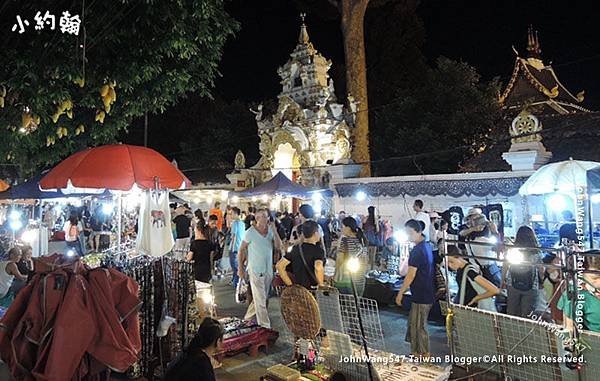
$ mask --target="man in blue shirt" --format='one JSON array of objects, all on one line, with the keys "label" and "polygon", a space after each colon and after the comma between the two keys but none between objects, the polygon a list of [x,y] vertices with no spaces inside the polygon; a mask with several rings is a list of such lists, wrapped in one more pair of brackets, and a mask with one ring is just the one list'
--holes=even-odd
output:
[{"label": "man in blue shirt", "polygon": [[409,255],[408,263],[409,267],[408,272],[404,280],[403,284],[396,297],[396,303],[401,306],[404,294],[410,287],[412,297],[412,301],[409,316],[408,328],[405,340],[411,343],[411,351],[414,356],[418,356],[429,357],[429,338],[425,325],[430,310],[435,300],[435,265],[431,248],[424,235],[426,227],[423,221],[412,219],[405,224],[406,231],[410,240],[415,245]]},{"label": "man in blue shirt", "polygon": [[238,255],[239,249],[244,238],[245,230],[245,226],[244,222],[240,220],[240,216],[241,212],[239,208],[233,207],[230,212],[232,221],[230,231],[231,236],[230,251],[230,265],[232,269],[233,275],[232,283],[234,288],[236,288],[239,280],[238,271]]},{"label": "man in blue shirt", "polygon": [[239,263],[238,274],[241,279],[246,275],[245,268],[247,264],[249,278],[253,301],[249,306],[244,319],[249,321],[255,314],[258,325],[267,328],[271,327],[267,309],[267,301],[270,288],[273,277],[273,249],[281,251],[281,241],[279,236],[276,232],[276,228],[274,222],[269,223],[269,215],[267,209],[261,209],[255,214],[256,225],[249,228],[246,232],[239,249],[238,259]]}]

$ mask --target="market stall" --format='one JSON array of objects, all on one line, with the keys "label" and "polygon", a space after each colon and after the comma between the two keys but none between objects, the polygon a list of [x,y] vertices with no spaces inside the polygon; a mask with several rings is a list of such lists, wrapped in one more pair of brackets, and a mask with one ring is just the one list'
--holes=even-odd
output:
[{"label": "market stall", "polygon": [[[596,171],[600,168],[600,163],[570,159],[565,161],[548,164],[541,167],[533,174],[527,180],[519,189],[519,194],[527,197],[529,214],[536,225],[542,246],[553,246],[561,244],[559,240],[558,229],[561,223],[581,224],[577,227],[588,234],[580,234],[582,242],[576,242],[582,246],[589,247],[592,243],[592,234],[594,230],[594,223],[592,216],[593,200],[588,196],[588,192],[594,188]],[[572,221],[565,221],[563,214],[567,210],[572,216]],[[545,234],[539,233],[542,228]],[[588,186],[588,179],[592,180]],[[590,177],[587,175],[592,171]]]},{"label": "market stall", "polygon": [[593,244],[592,248],[598,247],[595,241],[600,240],[600,225],[598,221],[600,218],[600,167],[598,167],[587,171],[587,186],[589,203],[588,204],[588,222],[590,227],[589,238]]},{"label": "market stall", "polygon": [[306,187],[291,181],[283,172],[279,172],[268,181],[253,188],[237,192],[230,192],[229,196],[231,201],[235,204],[240,202],[241,199],[250,200],[254,203],[261,202],[269,205],[271,209],[278,210],[295,210],[299,205],[295,200],[309,200],[316,212],[320,213],[322,209],[329,209],[330,202],[326,200],[334,195],[329,189],[315,189]]},{"label": "market stall", "polygon": [[[46,175],[42,173],[19,184],[15,185],[0,193],[0,202],[5,201],[4,208],[8,210],[9,214],[15,211],[20,215],[19,219],[20,223],[10,228],[15,234],[14,238],[32,246],[34,257],[65,251],[64,236],[53,234],[57,231],[62,232],[62,224],[65,218],[58,218],[62,207],[69,205],[81,207],[83,200],[91,201],[92,195],[101,200],[112,196],[108,191],[98,195],[89,193],[82,193],[66,194],[60,191],[41,191],[39,184],[40,180]],[[48,218],[43,218],[46,213]]]},{"label": "market stall", "polygon": [[[157,152],[151,149],[137,146],[117,144],[87,149],[76,153],[64,160],[43,177],[39,184],[42,190],[61,191],[67,194],[86,192],[98,194],[109,191],[117,197],[117,218],[118,222],[117,247],[121,246],[123,228],[122,223],[123,198],[129,195],[138,196],[142,191],[153,190],[157,192],[189,187],[191,183],[186,177],[165,158]],[[160,215],[158,222],[162,221],[164,226],[165,217],[171,216],[167,207]]]},{"label": "market stall", "polygon": [[[139,283],[139,296],[142,301],[140,325],[142,345],[138,361],[127,373],[132,377],[142,377],[153,379],[163,374],[165,367],[188,343],[196,326],[197,310],[193,267],[190,262],[176,260],[169,255],[173,245],[173,237],[170,229],[169,190],[190,187],[190,181],[164,157],[155,151],[147,148],[127,145],[109,145],[84,150],[69,157],[52,169],[39,183],[43,190],[60,190],[67,194],[82,192],[100,193],[108,191],[116,197],[116,205],[118,225],[117,247],[90,259],[105,267],[120,269]],[[124,231],[122,213],[127,209],[128,201],[137,201],[140,208],[137,221],[138,231],[135,247],[129,247],[127,242],[122,244],[121,238]]]}]

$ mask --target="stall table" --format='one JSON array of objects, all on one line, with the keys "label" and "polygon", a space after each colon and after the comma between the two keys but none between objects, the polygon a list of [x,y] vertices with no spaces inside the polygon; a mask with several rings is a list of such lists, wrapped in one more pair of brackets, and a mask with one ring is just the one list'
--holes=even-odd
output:
[{"label": "stall table", "polygon": [[[256,357],[260,349],[267,351],[269,347],[273,345],[279,337],[279,333],[273,330],[258,326],[252,323],[242,321],[236,318],[223,318],[219,321],[225,326],[225,333],[222,345],[222,350],[214,356],[216,360],[220,362],[226,356],[233,356],[246,351],[252,357]],[[230,330],[228,327],[229,325],[234,325]]]}]

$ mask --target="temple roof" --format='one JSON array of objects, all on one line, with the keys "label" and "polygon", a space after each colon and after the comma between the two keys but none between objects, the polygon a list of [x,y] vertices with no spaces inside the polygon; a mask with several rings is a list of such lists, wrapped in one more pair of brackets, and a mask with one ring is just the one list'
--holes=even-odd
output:
[{"label": "temple roof", "polygon": [[541,58],[541,49],[537,33],[530,27],[528,33],[527,58],[521,58],[516,50],[517,56],[515,60],[515,64],[511,78],[506,87],[500,96],[499,100],[503,107],[509,110],[514,109],[520,110],[527,106],[534,106],[541,105],[542,113],[555,114],[553,113],[564,114],[590,111],[580,105],[584,98],[583,91],[575,95],[566,88],[559,80],[551,65],[545,65]]}]

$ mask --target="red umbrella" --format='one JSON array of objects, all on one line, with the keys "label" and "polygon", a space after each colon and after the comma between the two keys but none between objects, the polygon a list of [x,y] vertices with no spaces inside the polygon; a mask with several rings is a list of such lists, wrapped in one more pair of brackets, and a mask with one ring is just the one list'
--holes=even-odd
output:
[{"label": "red umbrella", "polygon": [[76,153],[61,162],[46,175],[40,182],[40,188],[44,190],[53,189],[68,189],[72,188],[85,189],[103,189],[127,191],[132,189],[134,185],[142,189],[155,189],[157,180],[159,188],[178,189],[189,187],[192,182],[184,175],[170,162],[163,156],[154,150],[139,146],[116,144],[87,149]]}]

